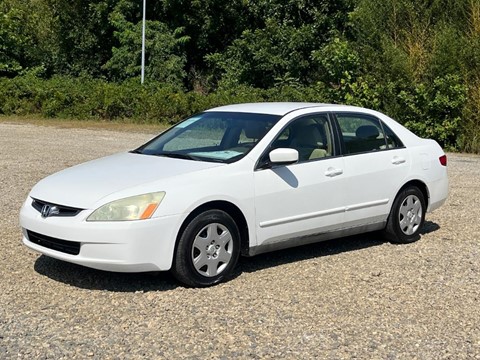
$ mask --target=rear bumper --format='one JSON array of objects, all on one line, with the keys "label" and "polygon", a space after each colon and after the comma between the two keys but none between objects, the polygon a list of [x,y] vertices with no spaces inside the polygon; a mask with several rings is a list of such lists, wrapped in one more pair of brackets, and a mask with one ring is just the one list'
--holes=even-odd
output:
[{"label": "rear bumper", "polygon": [[444,204],[448,196],[449,189],[448,191],[449,184],[447,175],[445,177],[439,180],[432,182],[428,184],[429,194],[429,204],[426,212],[431,212],[435,210]]}]

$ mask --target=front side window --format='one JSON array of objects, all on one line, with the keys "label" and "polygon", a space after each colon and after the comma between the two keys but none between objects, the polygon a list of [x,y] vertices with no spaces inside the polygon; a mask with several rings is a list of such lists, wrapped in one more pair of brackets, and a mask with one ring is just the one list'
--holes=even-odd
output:
[{"label": "front side window", "polygon": [[222,112],[205,112],[192,117],[178,124],[133,152],[149,155],[183,158],[192,160],[222,162],[230,163],[241,158],[253,148],[279,119],[281,116],[263,114]]},{"label": "front side window", "polygon": [[270,150],[278,148],[292,148],[297,150],[299,154],[299,162],[319,159],[333,155],[333,147],[331,127],[326,114],[313,114],[295,120],[286,127],[272,144]]},{"label": "front side window", "polygon": [[351,114],[336,114],[337,122],[338,122],[345,147],[345,152],[348,154],[362,153],[386,149],[395,146],[393,138],[388,142],[379,119],[372,117],[363,115]]}]

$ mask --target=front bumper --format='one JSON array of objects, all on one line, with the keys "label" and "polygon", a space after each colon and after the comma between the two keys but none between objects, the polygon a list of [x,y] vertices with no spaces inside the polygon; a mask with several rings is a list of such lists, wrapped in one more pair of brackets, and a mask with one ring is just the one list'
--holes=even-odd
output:
[{"label": "front bumper", "polygon": [[[31,206],[30,197],[24,204],[20,213],[20,223],[23,233],[23,243],[28,247],[36,251],[51,257],[73,263],[97,269],[109,271],[124,272],[162,271],[171,269],[177,233],[182,220],[180,215],[167,216],[145,220],[133,221],[99,222],[86,222],[87,211],[82,212],[76,216],[70,217],[52,217],[42,218],[39,212]],[[30,241],[28,231],[55,239],[72,242],[79,243],[80,247],[78,255],[74,255],[38,244]]]}]

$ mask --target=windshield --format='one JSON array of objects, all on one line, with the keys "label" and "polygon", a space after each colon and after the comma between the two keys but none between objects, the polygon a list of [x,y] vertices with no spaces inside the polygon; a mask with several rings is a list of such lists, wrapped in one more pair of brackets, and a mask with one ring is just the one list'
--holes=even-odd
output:
[{"label": "windshield", "polygon": [[202,161],[209,161],[230,163],[241,158],[253,148],[281,117],[276,115],[245,113],[221,112],[206,112],[194,116],[181,122],[139,148],[133,152],[149,155],[163,156]]}]

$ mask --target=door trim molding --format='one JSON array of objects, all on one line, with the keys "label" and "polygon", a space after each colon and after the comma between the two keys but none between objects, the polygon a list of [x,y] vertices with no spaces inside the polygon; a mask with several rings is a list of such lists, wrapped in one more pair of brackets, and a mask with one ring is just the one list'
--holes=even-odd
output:
[{"label": "door trim molding", "polygon": [[321,211],[298,215],[272,220],[263,221],[259,223],[260,228],[265,228],[273,226],[285,224],[298,221],[306,220],[314,218],[337,214],[340,213],[368,208],[376,206],[384,205],[388,203],[389,199],[380,200],[368,202],[337,208]]}]

